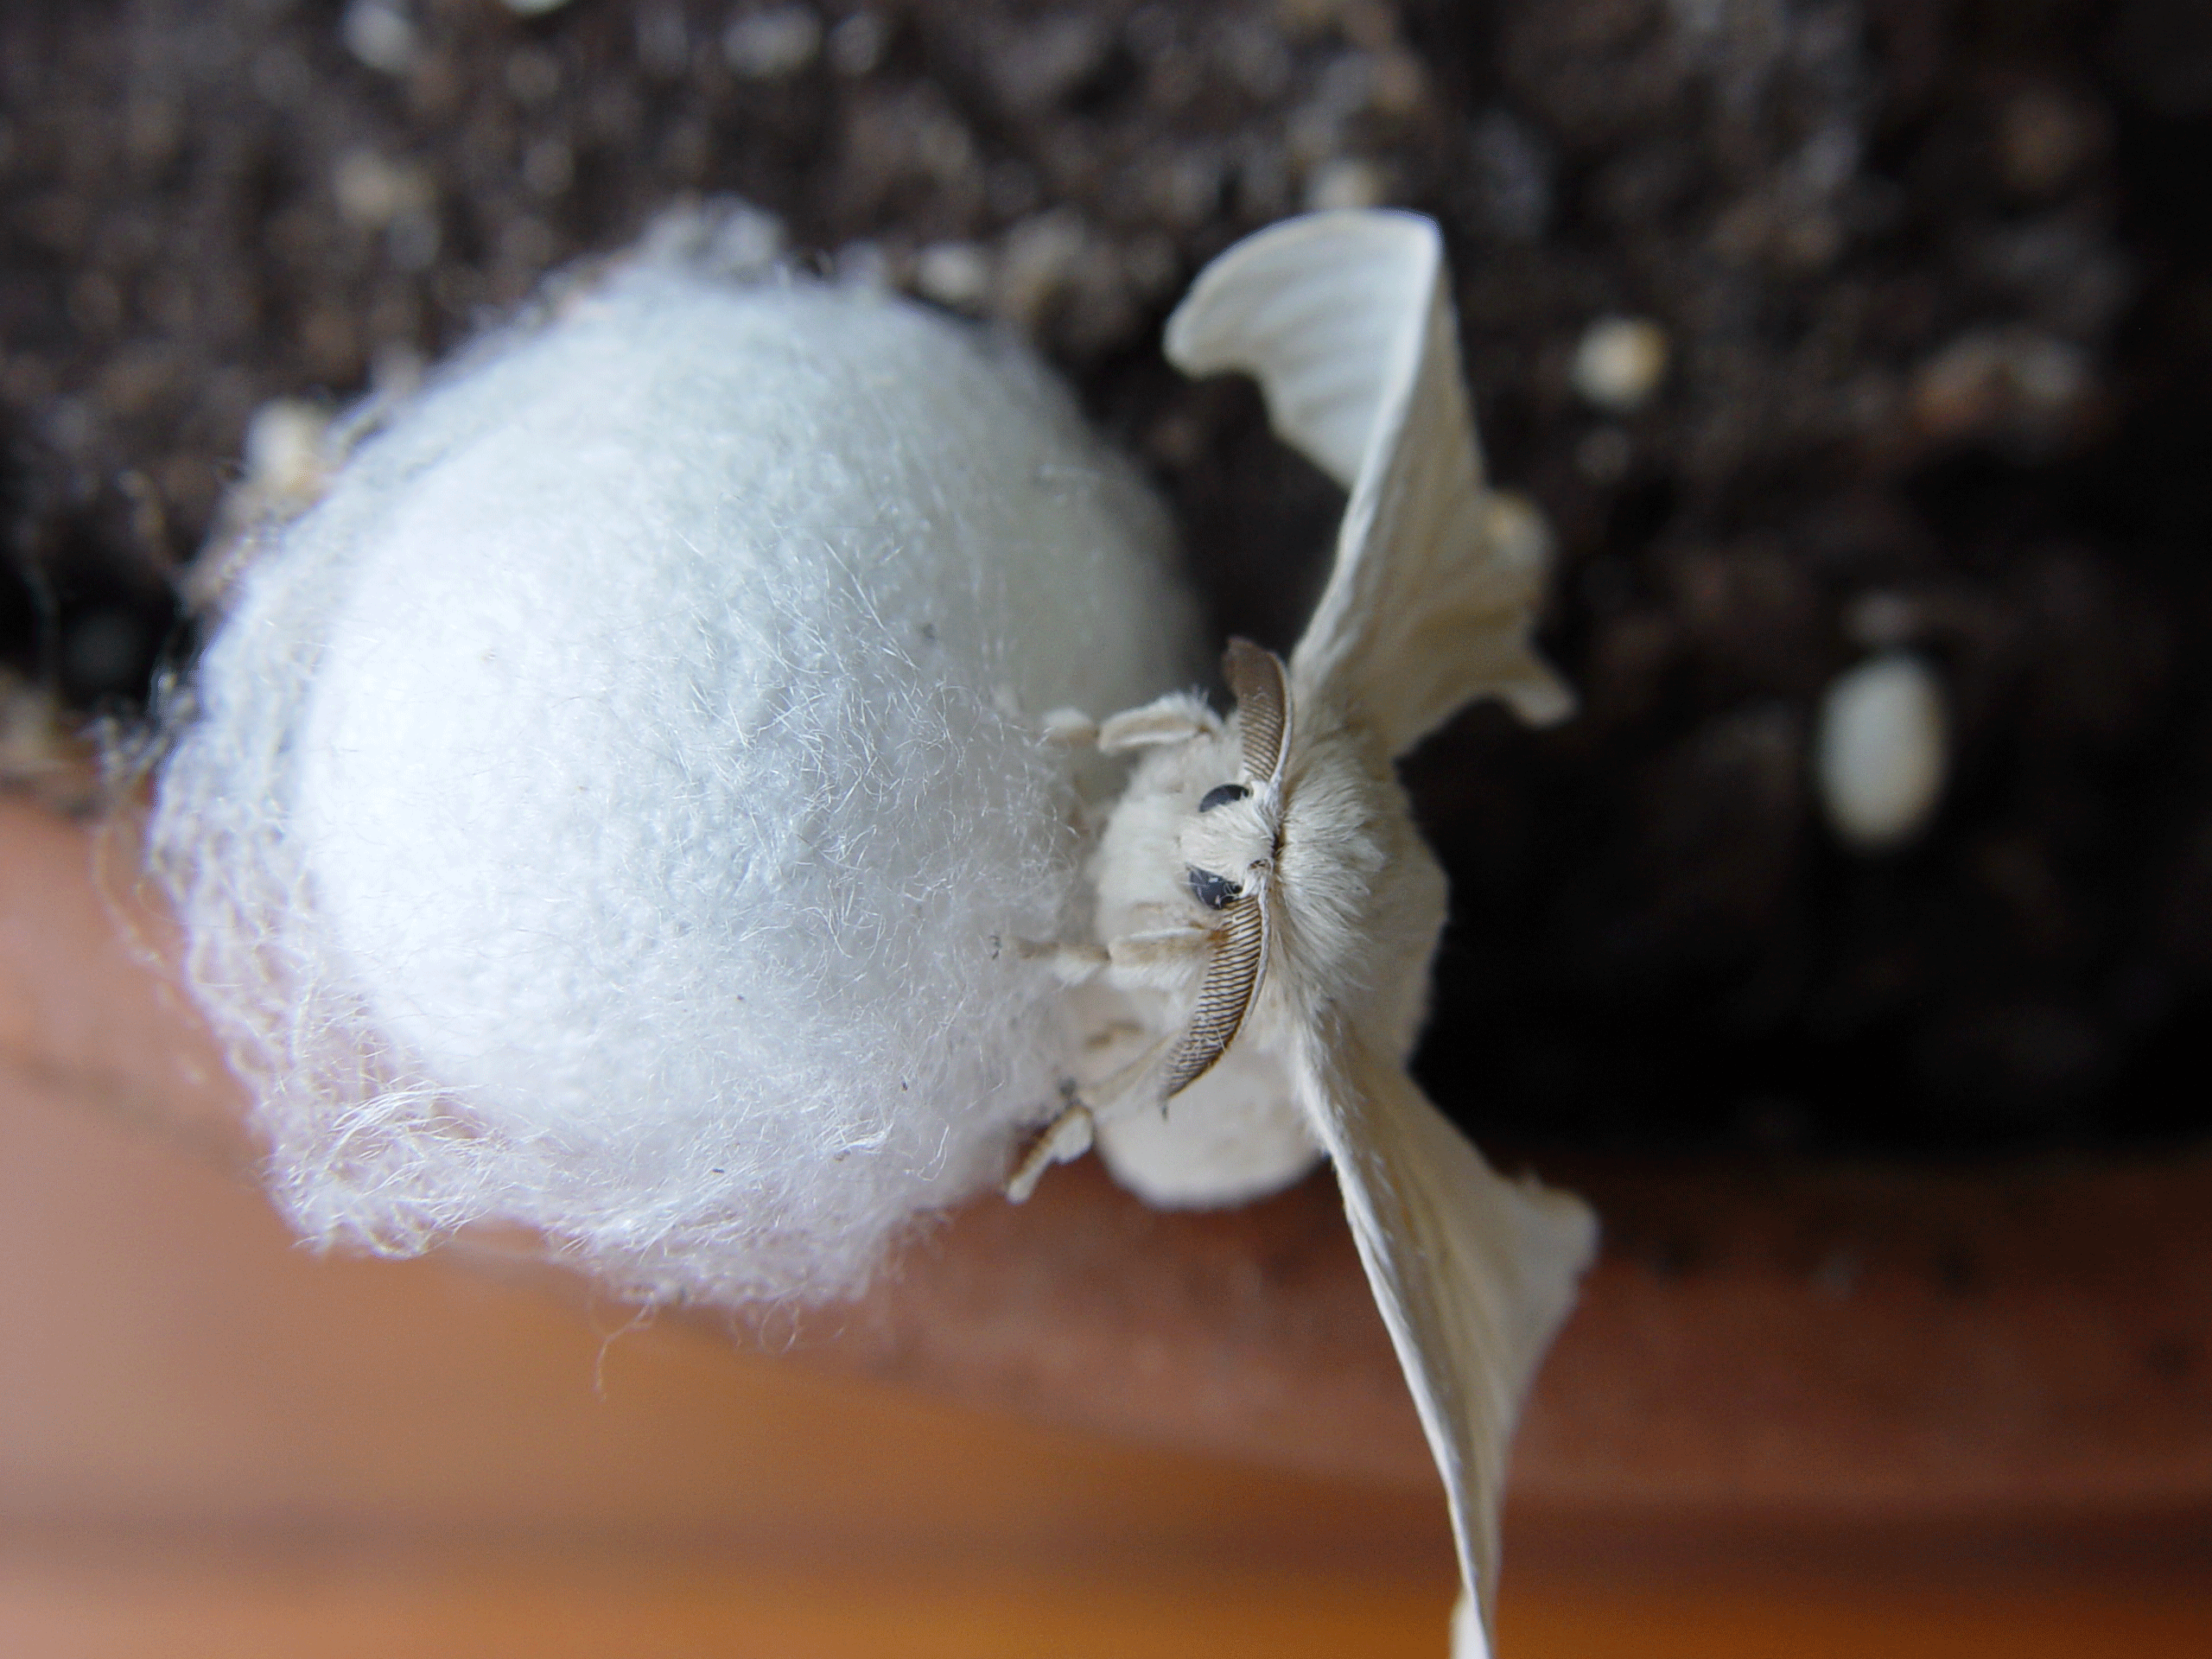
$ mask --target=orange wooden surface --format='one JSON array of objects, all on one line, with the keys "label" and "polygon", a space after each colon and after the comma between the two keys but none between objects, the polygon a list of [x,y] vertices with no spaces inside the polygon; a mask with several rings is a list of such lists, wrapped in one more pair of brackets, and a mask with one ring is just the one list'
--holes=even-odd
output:
[{"label": "orange wooden surface", "polygon": [[[1529,1403],[1510,1484],[1520,1503],[1580,1518],[1636,1509],[1654,1526],[1753,1511],[1834,1523],[1975,1516],[2102,1528],[2116,1515],[2212,1505],[2212,1148],[2107,1160],[2052,1158],[1970,1168],[1600,1159],[1550,1171],[1597,1202],[1607,1244]],[[895,1275],[856,1304],[804,1321],[809,1364],[940,1391],[980,1409],[1308,1473],[1433,1490],[1427,1452],[1325,1174],[1265,1203],[1215,1214],[1149,1211],[1088,1160],[1059,1171],[1022,1207],[980,1198],[901,1254]],[[219,1160],[248,1161],[242,1095],[156,951],[168,929],[137,884],[127,831],[106,836],[0,797],[0,1065]],[[726,1318],[671,1314],[726,1337]],[[503,1247],[478,1236],[467,1248],[487,1258]]]},{"label": "orange wooden surface", "polygon": [[[1427,1494],[1315,1479],[1090,1439],[804,1369],[673,1323],[633,1330],[610,1307],[594,1324],[553,1294],[446,1263],[321,1260],[294,1246],[254,1192],[178,1141],[16,1071],[0,1074],[0,1652],[16,1659],[768,1656],[1440,1656],[1451,1582],[1440,1504]],[[1710,1542],[1539,1520],[1510,1530],[1501,1648],[1515,1659],[1554,1656],[2196,1655],[2212,1651],[2212,1607],[2183,1527],[2158,1532],[2165,1556],[1982,1558],[1969,1531],[1929,1553],[1907,1541],[1857,1552],[1815,1535],[1779,1559],[1753,1539]]]}]

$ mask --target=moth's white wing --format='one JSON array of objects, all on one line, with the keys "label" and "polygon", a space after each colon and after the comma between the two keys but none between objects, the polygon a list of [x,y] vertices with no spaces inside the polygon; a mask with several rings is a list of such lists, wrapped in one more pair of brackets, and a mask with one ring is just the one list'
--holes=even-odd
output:
[{"label": "moth's white wing", "polygon": [[1401,373],[1406,318],[1424,309],[1433,277],[1425,267],[1440,261],[1432,223],[1414,214],[1341,210],[1291,218],[1238,243],[1203,270],[1166,325],[1163,347],[1170,361],[1189,376],[1243,371],[1259,379],[1274,430],[1348,490],[1366,459],[1390,382]]},{"label": "moth's white wing", "polygon": [[1166,327],[1167,357],[1189,375],[1242,370],[1258,378],[1276,432],[1351,491],[1330,582],[1291,663],[1300,688],[1340,696],[1395,755],[1478,696],[1499,695],[1534,722],[1564,717],[1572,697],[1527,641],[1548,554],[1542,536],[1517,533],[1484,486],[1478,440],[1463,383],[1440,237],[1428,219],[1394,211],[1339,211],[1293,219],[1238,243],[1205,270]]},{"label": "moth's white wing", "polygon": [[1342,1017],[1329,1014],[1300,1044],[1298,1086],[1318,1135],[1333,1159],[1357,1244],[1447,1491],[1465,1585],[1480,1604],[1455,1618],[1454,1659],[1487,1654],[1484,1632],[1494,1604],[1499,1509],[1509,1443],[1516,1417],[1542,1355],[1567,1312],[1596,1243],[1595,1218],[1573,1196],[1500,1176],[1426,1098],[1402,1067],[1372,1055]]}]

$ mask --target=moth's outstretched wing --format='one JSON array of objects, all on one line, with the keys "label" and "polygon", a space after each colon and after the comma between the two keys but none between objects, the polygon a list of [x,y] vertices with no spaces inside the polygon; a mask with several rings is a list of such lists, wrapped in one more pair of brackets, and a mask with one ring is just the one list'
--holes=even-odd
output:
[{"label": "moth's outstretched wing", "polygon": [[1295,1070],[1304,1106],[1335,1165],[1357,1247],[1447,1491],[1465,1588],[1479,1600],[1455,1618],[1455,1659],[1487,1654],[1484,1635],[1494,1603],[1498,1516],[1509,1442],[1519,1409],[1543,1353],[1567,1313],[1595,1245],[1595,1218],[1572,1196],[1497,1174],[1399,1066],[1370,1054],[1348,1024],[1332,1014],[1302,1039]]},{"label": "moth's outstretched wing", "polygon": [[1290,664],[1300,688],[1337,694],[1398,754],[1477,696],[1499,695],[1534,722],[1564,717],[1573,699],[1527,640],[1548,553],[1541,537],[1484,490],[1478,441],[1461,377],[1454,317],[1440,236],[1429,219],[1395,211],[1338,211],[1293,219],[1240,242],[1205,269],[1166,327],[1167,357],[1189,375],[1243,370],[1259,379],[1275,431],[1351,491],[1332,578]]}]

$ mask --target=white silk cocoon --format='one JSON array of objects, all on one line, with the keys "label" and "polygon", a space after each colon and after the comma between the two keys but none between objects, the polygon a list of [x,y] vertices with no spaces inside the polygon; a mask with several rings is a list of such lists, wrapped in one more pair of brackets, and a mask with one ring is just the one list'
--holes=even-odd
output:
[{"label": "white silk cocoon", "polygon": [[858,1289],[904,1224],[1001,1175],[1012,1141],[1059,1106],[1058,989],[1011,947],[1080,930],[1082,840],[1069,757],[1038,735],[1041,710],[1127,708],[1191,677],[1195,636],[1158,505],[1032,363],[1006,345],[883,295],[779,280],[736,283],[648,256],[473,351],[361,441],[316,507],[265,537],[198,670],[158,787],[152,850],[186,928],[189,977],[256,1090],[278,1200],[310,1237],[409,1253],[475,1222],[520,1224],[632,1294],[723,1302],[832,1296]]}]

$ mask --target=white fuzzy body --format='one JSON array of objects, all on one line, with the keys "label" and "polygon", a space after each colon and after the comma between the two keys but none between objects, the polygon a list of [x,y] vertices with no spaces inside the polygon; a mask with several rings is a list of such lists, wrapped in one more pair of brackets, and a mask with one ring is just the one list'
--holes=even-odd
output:
[{"label": "white fuzzy body", "polygon": [[1157,507],[1031,365],[972,333],[880,296],[772,283],[741,288],[665,261],[636,265],[435,383],[356,452],[319,506],[281,532],[245,578],[194,687],[199,709],[163,772],[154,841],[188,929],[194,982],[257,1087],[279,1198],[309,1235],[407,1251],[470,1222],[519,1222],[632,1291],[728,1301],[852,1291],[908,1220],[995,1179],[1019,1129],[1052,1112],[1063,1069],[1053,989],[1006,947],[1081,924],[1079,814],[1068,755],[1039,739],[1035,710],[1134,702],[1188,675],[1191,632]]},{"label": "white fuzzy body", "polygon": [[1446,912],[1446,885],[1443,871],[1414,826],[1409,804],[1387,759],[1325,702],[1316,699],[1304,709],[1306,732],[1294,738],[1285,778],[1285,800],[1275,881],[1279,899],[1278,971],[1263,982],[1257,1008],[1262,1029],[1314,1030],[1324,1004],[1332,1005],[1363,1033],[1377,1058],[1402,1066],[1411,1054],[1427,1014],[1430,965]]}]

